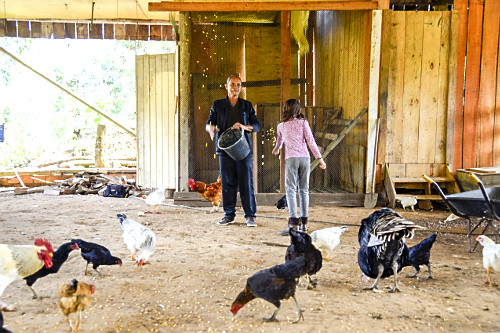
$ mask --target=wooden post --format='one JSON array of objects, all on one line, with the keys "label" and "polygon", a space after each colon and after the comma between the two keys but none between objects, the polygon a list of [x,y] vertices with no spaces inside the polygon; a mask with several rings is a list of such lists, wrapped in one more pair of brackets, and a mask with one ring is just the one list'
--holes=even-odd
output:
[{"label": "wooden post", "polygon": [[107,166],[106,141],[106,126],[102,124],[98,124],[97,130],[95,150],[95,167],[98,168],[104,168]]},{"label": "wooden post", "polygon": [[179,117],[179,182],[178,187],[180,192],[188,191],[188,183],[190,166],[191,132],[190,120],[192,107],[192,90],[191,69],[191,59],[190,55],[192,39],[191,32],[192,21],[190,12],[181,12],[179,15],[179,78],[179,100],[180,102]]},{"label": "wooden post", "polygon": [[[291,55],[290,26],[290,11],[281,11],[281,58],[282,62],[281,71],[281,97],[280,106],[281,120],[283,117],[283,107],[285,103],[290,97],[290,81]],[[285,192],[285,149],[283,145],[280,155],[280,191]]]},{"label": "wooden post", "polygon": [[380,70],[381,37],[382,33],[382,10],[374,10],[372,13],[371,51],[369,93],[368,124],[368,134],[366,160],[366,168],[365,207],[369,209],[374,200],[366,200],[370,196],[374,197],[375,168],[376,150],[378,130],[378,118],[379,96]]}]

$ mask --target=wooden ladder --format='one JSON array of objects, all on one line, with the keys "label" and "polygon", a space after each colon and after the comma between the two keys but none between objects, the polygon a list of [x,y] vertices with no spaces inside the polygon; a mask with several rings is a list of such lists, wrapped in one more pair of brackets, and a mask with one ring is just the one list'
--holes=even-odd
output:
[{"label": "wooden ladder", "polygon": [[[382,171],[382,177],[384,181],[384,185],[388,198],[390,208],[395,208],[396,204],[396,197],[409,197],[416,196],[419,208],[427,210],[432,209],[432,200],[442,200],[441,195],[432,194],[431,188],[431,184],[426,181],[423,177],[391,177],[389,165],[384,164]],[[447,166],[444,175],[434,176],[431,177],[439,186],[446,190],[447,194],[459,193],[460,191],[455,179]],[[424,192],[421,194],[404,194],[398,193],[398,189],[414,190],[417,192]]]}]

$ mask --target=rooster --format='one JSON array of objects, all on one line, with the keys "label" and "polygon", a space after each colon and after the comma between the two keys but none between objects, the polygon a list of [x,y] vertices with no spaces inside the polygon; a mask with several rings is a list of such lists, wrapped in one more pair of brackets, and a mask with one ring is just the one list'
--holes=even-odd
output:
[{"label": "rooster", "polygon": [[81,255],[87,262],[85,271],[85,275],[88,275],[88,267],[89,263],[93,263],[93,269],[97,272],[99,276],[102,276],[101,272],[97,269],[101,265],[118,265],[121,267],[122,263],[121,259],[112,255],[110,251],[105,247],[101,245],[94,243],[85,241],[81,239],[72,239],[71,242],[73,243],[77,243],[79,248],[81,249]]},{"label": "rooster", "polygon": [[[49,269],[53,264],[52,262],[53,248],[50,242],[46,239],[35,239],[34,245],[18,245],[0,244],[0,296],[2,295],[6,287],[18,277],[26,277],[36,272],[44,266]],[[0,307],[7,310],[14,310],[14,307],[1,304]]]},{"label": "rooster", "polygon": [[375,280],[372,286],[364,289],[367,290],[376,290],[380,279],[394,275],[394,287],[388,291],[391,292],[399,291],[397,283],[397,273],[403,268],[402,255],[405,248],[405,238],[413,238],[415,229],[423,228],[410,221],[404,220],[398,213],[391,209],[387,208],[383,208],[373,213],[369,216],[361,221],[361,225],[358,234],[358,240],[360,247],[358,254],[358,264],[364,275]]},{"label": "rooster", "polygon": [[317,230],[311,233],[312,244],[321,251],[325,250],[329,251],[327,256],[322,259],[328,261],[332,251],[339,245],[341,236],[344,232],[348,230],[349,227],[343,226],[341,227],[334,227]]},{"label": "rooster", "polygon": [[[62,284],[58,296],[57,304],[64,315],[71,328],[72,332],[78,331],[80,327],[82,316],[82,311],[91,306],[91,294],[94,294],[96,289],[94,285],[90,285],[84,282],[80,282],[74,279],[71,282]],[[78,311],[78,320],[74,327],[69,316],[69,315]]]},{"label": "rooster", "polygon": [[[136,260],[137,266],[142,267],[153,253],[155,249],[156,241],[156,237],[153,231],[139,223],[129,218],[124,214],[116,214],[123,230],[123,239],[127,247],[131,253],[132,260]],[[136,258],[136,253],[139,256]]]},{"label": "rooster", "polygon": [[208,213],[213,213],[218,211],[222,198],[222,194],[221,177],[219,176],[216,182],[209,184],[208,185],[204,183],[199,181],[195,181],[191,177],[188,181],[188,184],[191,190],[191,191],[195,191],[203,198],[211,202],[213,206],[211,211]]},{"label": "rooster", "polygon": [[63,263],[67,260],[70,252],[78,248],[78,244],[74,242],[68,242],[63,244],[53,253],[52,262],[53,263],[52,267],[48,268],[44,266],[39,270],[33,274],[25,277],[24,278],[28,287],[30,288],[33,293],[33,297],[35,300],[38,296],[32,286],[39,278],[46,276],[50,274],[54,274],[58,272]]},{"label": "rooster", "polygon": [[291,242],[287,249],[285,259],[286,262],[291,261],[299,257],[304,257],[306,260],[306,264],[301,272],[301,276],[307,275],[308,281],[308,289],[314,288],[317,284],[312,281],[310,276],[315,274],[322,268],[322,254],[312,243],[312,239],[308,234],[290,229],[289,231]]},{"label": "rooster", "polygon": [[404,266],[411,266],[415,268],[415,274],[405,276],[408,278],[415,278],[420,271],[420,265],[426,265],[428,268],[428,276],[424,280],[432,279],[430,261],[430,252],[433,245],[436,239],[436,234],[434,233],[416,245],[409,248],[407,254],[408,255],[403,254],[403,262]]},{"label": "rooster", "polygon": [[496,286],[496,284],[492,284],[490,276],[492,270],[493,271],[500,274],[500,244],[495,244],[493,240],[488,237],[484,235],[480,235],[475,239],[484,247],[482,252],[483,256],[483,265],[487,272],[487,279],[486,284],[490,286]]},{"label": "rooster", "polygon": [[244,290],[240,292],[232,304],[230,311],[235,315],[242,307],[255,298],[261,298],[275,305],[277,308],[270,318],[263,319],[268,322],[277,321],[276,317],[281,305],[281,301],[293,297],[296,303],[298,314],[298,318],[297,323],[303,316],[299,303],[295,295],[296,287],[297,283],[296,279],[300,277],[307,263],[305,257],[298,257],[293,260],[289,261],[284,264],[274,266],[270,268],[259,271],[248,278]]}]

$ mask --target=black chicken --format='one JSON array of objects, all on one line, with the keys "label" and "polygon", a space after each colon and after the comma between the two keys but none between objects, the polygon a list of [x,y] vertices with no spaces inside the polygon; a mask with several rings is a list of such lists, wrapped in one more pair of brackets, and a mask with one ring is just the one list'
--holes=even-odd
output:
[{"label": "black chicken", "polygon": [[71,251],[78,248],[78,244],[75,242],[68,242],[61,245],[53,254],[52,261],[53,264],[49,269],[44,266],[37,272],[24,278],[26,281],[26,283],[33,293],[33,299],[39,298],[32,286],[38,279],[51,274],[57,273],[62,265],[67,259]]},{"label": "black chicken", "polygon": [[279,209],[285,209],[287,206],[287,202],[286,195],[285,195],[275,203],[275,206]]},{"label": "black chicken", "polygon": [[316,282],[312,281],[310,276],[315,274],[322,268],[322,256],[321,251],[316,248],[312,243],[312,239],[308,234],[290,229],[289,231],[291,242],[287,249],[285,259],[286,262],[293,260],[299,257],[304,257],[306,260],[306,264],[301,272],[301,276],[307,275],[308,279],[308,288],[316,286]]},{"label": "black chicken", "polygon": [[76,242],[81,250],[81,255],[87,262],[85,273],[86,276],[89,263],[93,263],[93,268],[101,277],[102,275],[97,268],[101,265],[122,265],[122,260],[119,258],[111,255],[110,251],[105,247],[101,245],[94,243],[84,241],[80,239],[74,239],[70,242]]},{"label": "black chicken", "polygon": [[11,331],[3,327],[4,321],[2,312],[0,309],[0,333],[12,333]]},{"label": "black chicken", "polygon": [[397,213],[391,209],[387,208],[383,208],[373,213],[369,216],[361,221],[361,225],[358,234],[358,239],[360,246],[358,253],[358,263],[362,271],[366,276],[376,279],[373,285],[365,290],[372,290],[376,289],[380,279],[394,275],[394,287],[389,292],[399,291],[397,284],[397,273],[403,268],[402,255],[405,248],[405,239],[414,237],[414,229],[423,228],[410,221],[405,220]]},{"label": "black chicken", "polygon": [[261,298],[275,305],[277,308],[270,318],[264,318],[265,321],[278,321],[276,317],[281,305],[281,301],[293,297],[296,303],[298,314],[297,323],[303,316],[299,303],[295,295],[297,281],[296,279],[301,276],[303,270],[307,263],[305,257],[299,257],[283,264],[274,266],[270,268],[259,271],[247,279],[247,283],[245,289],[239,293],[232,305],[230,311],[235,315],[242,307],[255,298]]},{"label": "black chicken", "polygon": [[406,277],[411,278],[415,278],[420,271],[420,265],[426,265],[428,268],[428,276],[424,280],[432,279],[430,263],[430,252],[433,245],[436,239],[436,234],[434,233],[416,245],[409,248],[407,256],[403,256],[403,260],[404,266],[411,266],[415,268],[415,273],[411,275],[407,275]]}]

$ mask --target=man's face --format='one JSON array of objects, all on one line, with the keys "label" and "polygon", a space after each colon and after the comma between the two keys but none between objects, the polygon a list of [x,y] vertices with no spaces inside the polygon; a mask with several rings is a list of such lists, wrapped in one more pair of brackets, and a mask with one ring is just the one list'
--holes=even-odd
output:
[{"label": "man's face", "polygon": [[240,79],[236,77],[232,77],[229,84],[225,84],[225,86],[228,92],[228,96],[231,97],[238,97],[239,94],[241,90],[241,81]]}]

